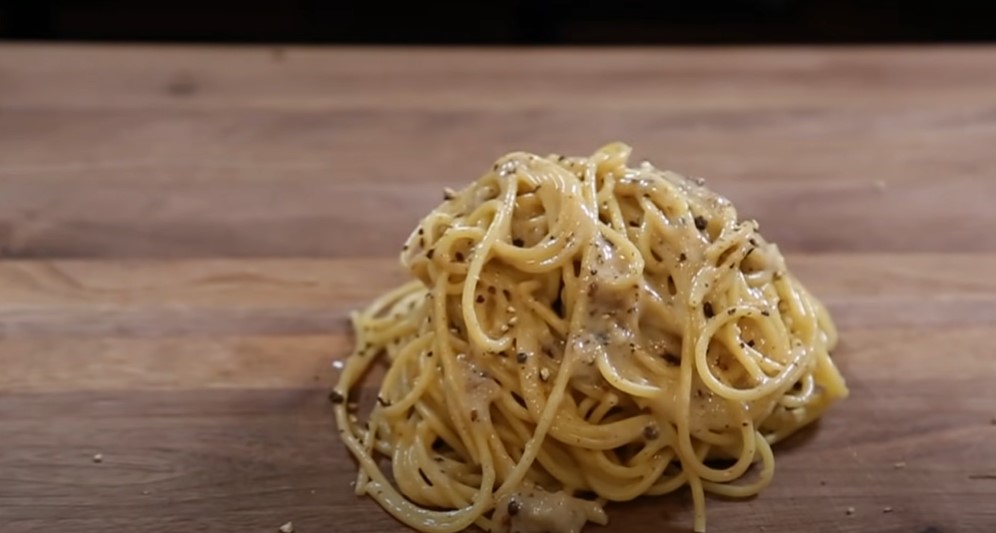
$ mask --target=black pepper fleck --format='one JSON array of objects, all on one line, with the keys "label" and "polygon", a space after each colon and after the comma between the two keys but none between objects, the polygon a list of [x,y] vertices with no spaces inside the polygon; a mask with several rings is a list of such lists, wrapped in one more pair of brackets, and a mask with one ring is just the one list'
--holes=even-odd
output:
[{"label": "black pepper fleck", "polygon": [[658,428],[654,425],[647,425],[643,431],[643,435],[646,440],[656,440],[659,436],[659,432]]},{"label": "black pepper fleck", "polygon": [[484,296],[479,294],[475,299],[477,303],[484,303],[485,299],[485,297]]},{"label": "black pepper fleck", "polygon": [[755,345],[755,341],[752,339],[747,342],[747,346],[752,347],[756,346]]},{"label": "black pepper fleck", "polygon": [[428,486],[432,487],[433,486],[432,482],[421,468],[420,469],[419,467],[418,472],[420,476],[425,482]]},{"label": "black pepper fleck", "polygon": [[704,230],[707,226],[707,221],[703,216],[699,215],[694,217],[694,223],[695,227],[699,230]]},{"label": "black pepper fleck", "polygon": [[470,419],[473,423],[474,422],[478,421],[479,417],[478,411],[476,409],[472,409],[470,412]]},{"label": "black pepper fleck", "polygon": [[710,302],[705,302],[703,305],[703,312],[706,318],[712,318],[714,315],[714,311],[712,306]]},{"label": "black pepper fleck", "polygon": [[770,316],[770,312],[766,310],[763,310],[761,313],[762,315],[766,317]]},{"label": "black pepper fleck", "polygon": [[329,395],[329,401],[334,404],[342,404],[345,400],[345,396],[337,390],[333,390]]},{"label": "black pepper fleck", "polygon": [[686,261],[687,257],[685,253],[680,253],[679,256],[679,262],[683,262]]},{"label": "black pepper fleck", "polygon": [[516,516],[521,510],[521,503],[514,499],[511,499],[508,504],[507,511],[509,516]]},{"label": "black pepper fleck", "polygon": [[525,363],[528,357],[528,354],[524,352],[518,352],[516,358],[517,362],[521,363]]},{"label": "black pepper fleck", "polygon": [[426,258],[431,260],[434,254],[434,249],[429,249],[426,253]]},{"label": "black pepper fleck", "polygon": [[730,316],[734,315],[736,310],[734,309],[736,308],[729,308],[727,312]]}]

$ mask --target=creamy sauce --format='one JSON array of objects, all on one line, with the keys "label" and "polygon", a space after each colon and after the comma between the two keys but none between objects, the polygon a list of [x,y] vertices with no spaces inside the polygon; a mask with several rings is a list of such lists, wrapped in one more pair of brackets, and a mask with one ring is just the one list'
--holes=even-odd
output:
[{"label": "creamy sauce", "polygon": [[463,354],[459,354],[456,359],[458,371],[462,374],[468,403],[462,407],[467,411],[466,415],[473,422],[489,417],[490,404],[497,398],[501,391],[500,385],[478,365],[470,358]]},{"label": "creamy sauce", "polygon": [[[643,311],[642,301],[652,298],[661,299],[659,294],[648,294],[654,284],[646,282],[641,272],[637,277],[638,282],[620,282],[620,278],[631,279],[632,260],[622,251],[602,237],[597,237],[592,244],[596,249],[593,266],[581,276],[586,282],[586,311],[583,332],[572,341],[573,347],[580,355],[581,364],[575,368],[571,381],[577,385],[599,386],[606,381],[594,363],[600,354],[605,354],[621,377],[639,385],[659,386],[664,378],[650,377],[635,360],[634,352],[639,350],[664,359],[668,354],[658,347],[666,342],[658,336],[662,333],[649,328],[645,332],[638,324]],[[662,416],[661,423],[668,424],[679,419],[688,419],[692,434],[730,429],[726,404],[710,391],[694,376],[687,417],[677,411],[679,400],[678,371],[670,378],[671,386],[661,387],[658,396],[648,399]],[[669,355],[672,360],[680,357],[680,349]],[[647,335],[653,331],[658,335]]]},{"label": "creamy sauce", "polygon": [[498,526],[492,533],[579,533],[589,518],[588,509],[596,507],[595,503],[571,497],[563,492],[547,492],[537,487],[530,487],[514,493],[498,502],[493,517]]}]

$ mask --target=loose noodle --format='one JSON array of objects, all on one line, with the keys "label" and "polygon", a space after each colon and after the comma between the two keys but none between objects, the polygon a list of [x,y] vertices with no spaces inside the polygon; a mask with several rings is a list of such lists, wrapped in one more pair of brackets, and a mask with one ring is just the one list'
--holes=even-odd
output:
[{"label": "loose noodle", "polygon": [[[491,171],[459,193],[448,192],[446,200],[421,221],[406,243],[401,259],[416,279],[383,296],[352,318],[357,341],[332,395],[341,438],[360,464],[355,493],[369,495],[400,521],[422,532],[454,532],[475,524],[486,531],[577,531],[588,521],[605,524],[604,503],[668,493],[689,485],[693,497],[695,531],[705,531],[705,492],[737,498],[756,494],[771,482],[775,468],[771,445],[817,418],[848,391],[829,354],[838,336],[826,309],[788,272],[777,246],[762,239],[755,221],[738,221],[735,207],[697,182],[645,162],[633,169],[626,166],[631,147],[615,142],[585,158],[511,153],[498,160]],[[372,365],[383,358],[389,363],[368,422],[361,423],[351,411],[353,394]],[[379,456],[391,459],[390,476],[378,467]]]}]

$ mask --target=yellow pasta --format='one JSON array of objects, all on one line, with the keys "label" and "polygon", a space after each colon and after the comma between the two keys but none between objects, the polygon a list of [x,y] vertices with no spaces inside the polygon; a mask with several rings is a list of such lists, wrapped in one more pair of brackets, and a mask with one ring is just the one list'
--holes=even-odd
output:
[{"label": "yellow pasta", "polygon": [[[588,522],[607,523],[604,504],[689,488],[694,499],[694,531],[705,531],[705,493],[739,497],[755,495],[771,482],[775,468],[771,445],[816,419],[848,390],[829,355],[838,337],[826,309],[789,273],[777,246],[762,239],[755,221],[739,221],[732,203],[695,181],[645,163],[629,168],[630,146],[615,142],[586,157],[541,156],[517,151],[500,158],[489,172],[460,192],[447,192],[445,201],[422,220],[405,244],[400,260],[415,278],[353,316],[357,347],[347,359],[332,397],[341,438],[360,464],[355,493],[369,495],[398,520],[421,532],[445,533],[476,525],[487,532],[577,532]],[[368,369],[380,360],[387,368],[368,420],[361,422],[349,408]],[[391,460],[389,474],[377,465],[383,456]]]}]

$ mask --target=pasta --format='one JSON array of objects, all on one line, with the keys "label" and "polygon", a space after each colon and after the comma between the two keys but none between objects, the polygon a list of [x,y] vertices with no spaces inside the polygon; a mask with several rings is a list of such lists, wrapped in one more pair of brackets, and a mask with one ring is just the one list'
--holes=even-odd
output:
[{"label": "pasta", "polygon": [[[586,157],[540,156],[519,151],[505,155],[485,175],[460,192],[446,191],[444,202],[424,218],[406,242],[400,259],[415,278],[352,316],[357,341],[331,396],[342,441],[360,464],[355,493],[369,495],[400,521],[422,532],[448,533],[476,525],[487,532],[579,531],[587,522],[606,524],[605,503],[691,488],[695,531],[705,531],[705,493],[737,498],[756,494],[771,482],[775,468],[771,445],[811,422],[849,391],[829,355],[838,337],[827,311],[788,270],[777,246],[762,239],[756,221],[739,221],[732,203],[695,181],[645,163],[628,168],[629,146],[615,142]],[[387,363],[376,401],[365,423],[353,412],[360,383],[377,361]],[[381,458],[390,458],[389,474],[378,466]]]}]

